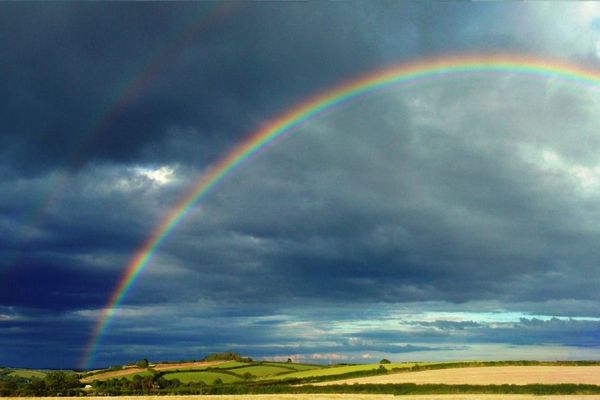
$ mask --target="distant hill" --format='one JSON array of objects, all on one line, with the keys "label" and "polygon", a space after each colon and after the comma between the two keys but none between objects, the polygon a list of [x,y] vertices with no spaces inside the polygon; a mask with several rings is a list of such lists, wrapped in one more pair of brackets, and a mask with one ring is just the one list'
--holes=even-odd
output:
[{"label": "distant hill", "polygon": [[206,356],[202,361],[233,361],[250,362],[253,360],[248,357],[243,357],[239,354],[234,352],[221,352],[219,353],[213,353]]}]

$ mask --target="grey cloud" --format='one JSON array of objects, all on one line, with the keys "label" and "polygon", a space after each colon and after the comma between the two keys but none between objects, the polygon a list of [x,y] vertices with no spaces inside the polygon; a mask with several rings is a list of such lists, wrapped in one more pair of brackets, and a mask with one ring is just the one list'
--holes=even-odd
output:
[{"label": "grey cloud", "polygon": [[[557,183],[575,192],[577,182],[546,174],[544,166],[522,156],[518,147],[539,139],[508,130],[514,126],[527,126],[556,112],[554,103],[541,107],[537,93],[527,98],[520,79],[496,83],[491,78],[470,83],[462,81],[391,96],[376,97],[352,106],[310,126],[247,166],[201,206],[210,227],[224,230],[222,247],[214,230],[201,251],[208,264],[218,266],[221,260],[234,269],[236,265],[218,254],[242,254],[245,265],[253,265],[247,278],[253,281],[252,275],[281,281],[282,292],[303,295],[343,296],[349,290],[358,298],[383,299],[387,301],[436,300],[466,301],[496,298],[502,301],[563,298],[595,298],[595,291],[575,276],[568,280],[573,268],[560,260],[575,259],[586,272],[596,262],[595,237],[577,223],[596,208],[583,198],[555,192]],[[547,126],[544,135],[546,146],[560,150],[562,130]],[[484,108],[514,88],[514,105],[503,99],[501,112]],[[186,227],[187,232],[203,232],[203,215]],[[410,109],[409,103],[427,100],[423,109]],[[583,123],[594,123],[593,113],[582,113]],[[517,112],[532,105],[539,110],[529,114]],[[535,289],[555,285],[551,291]],[[533,85],[542,91],[542,82]],[[510,114],[510,126],[505,121]]]}]

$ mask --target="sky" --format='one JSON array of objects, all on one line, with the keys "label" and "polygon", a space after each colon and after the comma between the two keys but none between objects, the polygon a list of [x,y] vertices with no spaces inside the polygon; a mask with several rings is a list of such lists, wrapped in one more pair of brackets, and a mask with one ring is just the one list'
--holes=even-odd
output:
[{"label": "sky", "polygon": [[558,62],[600,72],[600,3],[583,2],[352,2],[100,2],[0,3],[0,366],[43,368],[107,367],[146,358],[152,361],[198,359],[214,351],[235,351],[253,358],[317,363],[481,359],[600,359],[600,153],[600,87],[504,72],[444,77],[376,92],[331,110],[247,160],[196,203],[167,236],[123,298],[99,338],[92,335],[135,252],[203,175],[237,144],[285,112],[330,89],[384,68],[434,58],[505,55]]}]

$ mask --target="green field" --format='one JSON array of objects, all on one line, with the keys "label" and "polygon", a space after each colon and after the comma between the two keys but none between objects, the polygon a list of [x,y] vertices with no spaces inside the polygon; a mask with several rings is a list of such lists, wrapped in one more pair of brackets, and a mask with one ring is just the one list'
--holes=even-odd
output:
[{"label": "green field", "polygon": [[[288,363],[266,362],[259,362],[247,363],[235,361],[231,361],[222,364],[198,368],[188,371],[182,368],[181,371],[164,373],[163,377],[168,380],[174,379],[178,379],[183,383],[196,382],[201,381],[207,384],[211,384],[215,379],[220,378],[225,383],[232,383],[244,380],[243,375],[248,373],[259,379],[271,379],[301,372],[308,372],[312,370],[319,370],[318,366]],[[215,370],[227,370],[222,373]]]},{"label": "green field", "polygon": [[[177,379],[184,384],[201,381],[208,385],[212,385],[215,379],[220,378],[224,384],[245,381],[244,374],[250,374],[252,380],[267,381],[283,381],[287,379],[320,378],[325,378],[358,372],[366,372],[380,368],[381,364],[345,365],[335,365],[331,366],[289,363],[285,362],[265,361],[246,362],[236,361],[229,361],[215,365],[181,367],[170,371],[152,371],[134,372],[116,377],[118,379],[125,378],[132,381],[136,375],[143,377],[149,377],[158,372],[165,379],[170,380]],[[430,363],[393,363],[382,365],[388,370],[410,368],[416,365],[426,365]],[[107,380],[112,378],[107,377],[100,380]]]},{"label": "green field", "polygon": [[[260,380],[284,380],[290,378],[311,378],[326,377],[364,371],[368,371],[379,368],[380,364],[351,365],[335,366],[321,366],[302,364],[269,362],[247,363],[232,361],[210,367],[203,367],[188,371],[182,369],[181,371],[164,373],[163,377],[168,380],[177,379],[183,383],[196,382],[202,381],[207,384],[212,384],[215,379],[219,378],[225,383],[232,383],[244,380],[243,375],[248,373]],[[386,369],[390,370],[393,368],[409,368],[417,364],[414,363],[393,363],[384,365]],[[220,369],[225,371],[222,374],[214,369]],[[134,374],[125,376],[129,379],[132,378]],[[147,376],[145,372],[142,376]]]},{"label": "green field", "polygon": [[[367,371],[379,368],[381,364],[366,364],[362,365],[355,365],[335,366],[316,369],[304,370],[262,379],[269,379],[282,380],[290,378],[297,378],[320,377],[338,375],[362,371]],[[383,365],[386,369],[390,370],[393,368],[409,368],[417,364],[415,363],[392,363]]]},{"label": "green field", "polygon": [[8,375],[10,376],[24,378],[43,378],[46,376],[46,372],[36,370],[22,369],[18,369],[11,371]]},{"label": "green field", "polygon": [[128,374],[116,376],[104,377],[100,376],[106,371],[102,371],[96,374],[90,375],[85,378],[87,379],[104,381],[112,379],[120,379],[124,378],[128,380],[133,380],[133,378],[137,375],[141,376],[142,377],[146,377],[153,376],[153,372],[147,370],[145,371],[139,371]]},{"label": "green field", "polygon": [[324,368],[325,367],[321,365],[301,364],[294,363],[272,362],[264,362],[263,365],[269,365],[278,366],[299,371],[307,370]]},{"label": "green field", "polygon": [[[264,362],[252,362],[228,361],[221,364],[202,366],[183,366],[175,370],[160,372],[164,379],[170,380],[177,379],[184,384],[201,381],[208,385],[212,385],[215,379],[220,378],[224,384],[245,381],[244,375],[249,374],[258,381],[282,381],[286,379],[319,378],[325,378],[333,376],[378,369],[380,364],[325,366],[268,361]],[[143,377],[152,376],[154,372],[149,370],[141,372],[133,372],[129,374],[115,377],[119,379],[124,378],[132,381],[136,375]],[[402,368],[410,368],[417,363],[392,363],[383,365],[387,370]],[[112,379],[107,377],[101,380]],[[420,366],[427,363],[419,363]]]},{"label": "green field", "polygon": [[294,371],[292,369],[274,365],[254,365],[245,367],[241,368],[237,368],[230,371],[236,374],[241,375],[249,373],[257,377],[262,377],[271,376],[284,373],[293,373]]},{"label": "green field", "polygon": [[119,378],[123,378],[123,377],[129,380],[133,380],[136,375],[140,376],[141,377],[149,377],[153,376],[153,373],[150,371],[141,371],[143,372],[138,372],[131,374],[119,377]]},{"label": "green field", "polygon": [[234,375],[229,374],[210,371],[195,371],[193,372],[178,372],[165,374],[164,378],[168,380],[177,379],[182,383],[199,382],[201,381],[207,384],[212,384],[217,378],[221,379],[223,383],[232,383],[237,382],[242,380],[242,378]]},{"label": "green field", "polygon": [[246,363],[238,361],[228,361],[224,363],[211,366],[210,368],[214,368],[225,369],[240,367],[249,365]]},{"label": "green field", "polygon": [[169,369],[172,371],[197,371],[209,369],[209,368],[214,369],[216,368],[221,369],[226,369],[238,367],[242,367],[248,365],[248,363],[237,361],[227,361],[220,364],[213,365],[199,366],[182,366],[175,369]]}]

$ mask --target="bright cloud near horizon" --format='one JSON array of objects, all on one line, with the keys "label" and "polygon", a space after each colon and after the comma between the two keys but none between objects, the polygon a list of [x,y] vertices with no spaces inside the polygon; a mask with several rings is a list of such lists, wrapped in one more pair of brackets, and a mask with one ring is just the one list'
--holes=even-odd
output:
[{"label": "bright cloud near horizon", "polygon": [[[194,206],[162,244],[122,302],[93,356],[93,366],[104,367],[143,358],[162,360],[197,359],[211,352],[233,350],[254,358],[332,363],[346,362],[483,359],[600,359],[600,155],[600,85],[577,85],[563,80],[497,72],[444,77],[373,93],[315,119],[245,163]],[[79,368],[95,326],[135,252],[202,175],[229,150],[282,113],[339,84],[392,65],[465,54],[511,55],[576,66],[599,73],[600,6],[593,2],[414,2],[270,3],[0,3],[0,114],[0,366]]]}]

